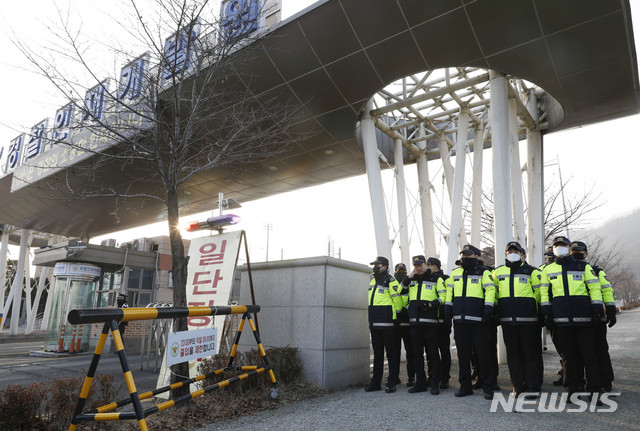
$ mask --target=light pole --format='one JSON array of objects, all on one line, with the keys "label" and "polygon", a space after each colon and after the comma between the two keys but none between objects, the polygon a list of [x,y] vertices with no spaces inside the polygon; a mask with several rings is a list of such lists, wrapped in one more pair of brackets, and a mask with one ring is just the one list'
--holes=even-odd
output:
[{"label": "light pole", "polygon": [[264,226],[264,228],[267,232],[266,251],[266,262],[270,261],[269,260],[268,258],[269,254],[269,241],[270,231],[273,230],[273,224],[269,223],[266,223],[262,226]]}]

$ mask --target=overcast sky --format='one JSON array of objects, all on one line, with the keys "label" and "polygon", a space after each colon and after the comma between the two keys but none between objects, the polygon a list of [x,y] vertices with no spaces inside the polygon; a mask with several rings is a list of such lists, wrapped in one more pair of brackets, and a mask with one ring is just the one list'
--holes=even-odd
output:
[{"label": "overcast sky", "polygon": [[[252,261],[263,261],[266,257],[267,224],[274,226],[269,233],[269,260],[326,255],[330,237],[333,241],[335,257],[341,251],[342,258],[368,264],[376,255],[368,187],[366,177],[361,176],[324,185],[288,193],[243,204],[243,208],[235,212],[244,218],[239,227],[247,231]],[[569,194],[581,195],[592,188],[604,205],[590,217],[592,225],[596,226],[640,208],[640,202],[636,197],[637,175],[640,152],[636,132],[640,125],[640,116],[636,116],[546,135],[544,139],[545,165],[545,181],[552,184],[557,181],[558,166],[552,163],[559,159],[563,180],[570,179]],[[47,81],[32,72],[32,68],[10,42],[13,32],[33,47],[47,48],[51,38],[45,26],[55,12],[51,0],[25,0],[18,2],[5,2],[0,10],[0,44],[3,54],[0,60],[0,75],[3,81],[3,95],[0,107],[0,145],[5,146],[13,139],[46,117],[51,117],[66,100],[56,95]],[[70,3],[73,16],[81,16],[84,23],[83,31],[96,47],[108,43],[117,35],[117,27],[108,15],[118,18],[117,2],[78,0],[58,1],[63,10]],[[434,214],[439,217],[441,213],[438,203],[442,198],[440,161],[432,161],[429,167],[436,193]],[[117,235],[119,241],[166,233],[166,223],[151,228]],[[283,0],[283,19],[312,3],[307,0]],[[640,44],[640,0],[630,0],[637,48]],[[415,227],[421,223],[417,216],[411,220],[411,254],[421,253],[421,243]],[[415,164],[406,167],[409,192],[415,194],[417,189]],[[383,174],[387,200],[391,200],[395,184],[390,170]],[[439,237],[440,254],[446,257],[446,247]],[[198,217],[186,217],[184,225],[193,220]],[[490,159],[490,154],[486,153],[485,160]]]}]

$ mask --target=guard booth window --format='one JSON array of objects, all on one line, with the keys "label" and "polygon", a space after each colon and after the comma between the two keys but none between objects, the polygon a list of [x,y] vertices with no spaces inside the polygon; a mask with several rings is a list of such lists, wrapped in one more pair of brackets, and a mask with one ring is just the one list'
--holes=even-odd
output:
[{"label": "guard booth window", "polygon": [[101,278],[99,289],[97,295],[96,308],[115,307],[117,294],[120,291],[122,279],[122,273],[120,272],[114,273],[104,272]]},{"label": "guard booth window", "polygon": [[145,270],[137,268],[130,268],[128,273],[127,290],[127,300],[129,307],[144,307],[152,301],[153,285],[155,271],[151,270]]}]

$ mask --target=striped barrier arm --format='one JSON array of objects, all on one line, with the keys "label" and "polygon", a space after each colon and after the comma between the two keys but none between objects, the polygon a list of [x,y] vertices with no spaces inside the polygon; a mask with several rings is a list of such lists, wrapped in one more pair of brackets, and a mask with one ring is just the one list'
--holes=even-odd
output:
[{"label": "striped barrier arm", "polygon": [[[278,385],[255,324],[249,313],[255,314],[261,310],[258,305],[242,306],[149,308],[91,309],[71,310],[67,318],[72,325],[105,322],[91,363],[87,373],[69,429],[75,431],[79,422],[94,421],[137,420],[139,429],[147,431],[146,417],[179,404],[196,398],[214,390],[226,387],[230,384],[267,371],[272,384],[271,394],[273,398],[277,397]],[[218,315],[243,314],[237,331],[227,367],[202,375],[177,382],[170,385],[140,394],[138,392],[127,359],[118,325],[119,321],[127,321]],[[82,413],[109,332],[111,331],[123,372],[130,398],[102,406]],[[141,400],[148,399],[158,394],[176,389],[232,370],[245,372],[191,393],[166,401],[147,409],[142,408]],[[233,363],[245,320],[248,320],[258,347],[264,366],[251,365],[233,368]],[[134,412],[116,412],[116,409],[133,403]]]}]

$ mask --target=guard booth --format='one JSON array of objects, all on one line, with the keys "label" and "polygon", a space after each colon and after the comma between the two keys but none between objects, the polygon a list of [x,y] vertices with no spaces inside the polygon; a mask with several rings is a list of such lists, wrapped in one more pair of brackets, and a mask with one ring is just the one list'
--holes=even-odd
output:
[{"label": "guard booth", "polygon": [[60,262],[55,265],[53,273],[54,280],[51,289],[51,307],[44,347],[45,351],[67,351],[71,352],[89,350],[90,325],[71,325],[65,320],[68,313],[71,309],[90,308],[95,308],[96,296],[97,289],[102,271],[100,267],[88,263]]},{"label": "guard booth", "polygon": [[[158,237],[153,244],[157,247],[132,247],[132,243],[125,243],[120,246],[91,244],[74,240],[42,247],[35,252],[33,265],[54,267],[53,278],[49,292],[49,304],[50,310],[44,347],[45,351],[76,353],[95,349],[101,328],[89,324],[75,325],[69,324],[66,317],[69,311],[75,309],[115,308],[117,293],[126,293],[129,307],[143,307],[154,301],[161,301],[172,298],[172,290],[168,284],[171,259],[165,252],[168,248],[168,239],[164,245],[164,237]],[[143,329],[137,328],[141,334],[131,331],[131,336],[141,336]]]}]

